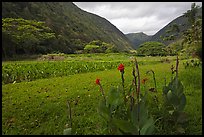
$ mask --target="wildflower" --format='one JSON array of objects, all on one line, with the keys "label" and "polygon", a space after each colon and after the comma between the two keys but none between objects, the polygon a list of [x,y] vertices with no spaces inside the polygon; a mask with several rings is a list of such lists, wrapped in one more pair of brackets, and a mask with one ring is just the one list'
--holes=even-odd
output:
[{"label": "wildflower", "polygon": [[144,83],[149,79],[145,78],[142,80],[142,84],[146,84]]},{"label": "wildflower", "polygon": [[120,72],[124,72],[124,65],[121,63],[118,67],[118,69]]},{"label": "wildflower", "polygon": [[[95,82],[96,82],[97,85],[99,85],[100,89],[101,92],[103,97],[104,97],[104,101],[105,99],[106,101],[103,89],[101,84],[100,83],[100,79],[97,78]],[[90,97],[90,96],[89,95],[89,97]]]},{"label": "wildflower", "polygon": [[99,85],[100,85],[100,79],[97,78],[96,80],[96,84]]},{"label": "wildflower", "polygon": [[118,67],[117,69],[121,72],[122,85],[123,89],[124,102],[126,102],[126,97],[124,89],[124,65],[121,63]]}]

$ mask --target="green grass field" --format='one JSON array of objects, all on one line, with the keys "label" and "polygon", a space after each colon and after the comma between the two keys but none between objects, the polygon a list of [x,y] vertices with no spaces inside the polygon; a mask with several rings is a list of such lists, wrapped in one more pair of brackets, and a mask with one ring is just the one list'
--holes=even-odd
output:
[{"label": "green grass field", "polygon": [[[91,135],[106,134],[105,128],[106,128],[105,122],[98,114],[97,109],[99,101],[102,97],[98,87],[95,83],[96,78],[100,78],[103,87],[106,94],[113,85],[115,87],[121,84],[120,74],[116,67],[121,63],[125,63],[125,89],[128,89],[132,80],[132,69],[131,61],[132,55],[126,54],[105,54],[83,55],[64,55],[65,59],[62,61],[38,61],[34,60],[30,61],[11,61],[2,63],[2,74],[6,75],[8,72],[12,79],[7,83],[2,82],[2,134],[11,135],[25,135],[29,134],[46,135],[62,135],[65,128],[70,127],[70,123],[68,115],[68,109],[66,104],[67,100],[71,101],[72,117],[72,128],[74,133],[78,135]],[[179,77],[184,86],[184,92],[187,99],[187,103],[184,110],[188,115],[188,121],[185,126],[185,135],[198,135],[202,134],[202,67],[188,68],[184,69],[183,62],[187,61],[184,59],[179,61]],[[151,75],[146,75],[146,71],[152,69],[155,73],[156,81],[158,92],[151,94],[157,96],[161,105],[162,103],[162,89],[164,85],[164,79],[166,78],[167,84],[171,78],[171,65],[175,66],[176,62],[175,61],[176,57],[137,57],[139,64],[139,69],[141,74],[141,78],[148,77],[149,79],[148,84],[153,86],[153,81]],[[51,68],[46,68],[46,69],[50,75],[41,75],[30,80],[21,78],[23,79],[16,82],[15,78],[23,76],[26,72],[23,69],[34,64],[34,66],[27,70],[30,70],[29,76],[38,75],[39,68],[34,68],[42,65],[48,63],[54,63]],[[158,122],[156,125],[155,135],[166,134],[176,134],[176,132],[170,123],[165,123],[165,126]],[[83,67],[79,64],[86,62],[86,67],[85,67],[76,73],[70,73],[69,68],[75,61],[77,65],[72,69],[78,69]],[[151,100],[149,108],[153,115],[160,113],[155,106]],[[70,66],[66,67],[67,62],[73,62]],[[97,68],[103,67],[103,69],[90,69],[94,66]],[[17,68],[11,70],[13,64]],[[62,69],[58,69],[58,68],[61,64]],[[162,61],[168,58],[168,61]],[[57,75],[51,75],[53,72]],[[21,69],[16,69],[21,66]],[[36,73],[32,72],[33,69]]]}]

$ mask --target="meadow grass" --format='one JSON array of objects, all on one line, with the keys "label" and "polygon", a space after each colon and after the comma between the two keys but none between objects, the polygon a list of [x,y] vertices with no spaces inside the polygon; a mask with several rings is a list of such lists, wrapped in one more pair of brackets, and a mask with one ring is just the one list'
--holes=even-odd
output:
[{"label": "meadow grass", "polygon": [[[33,81],[2,85],[2,134],[12,135],[13,134],[24,135],[28,134],[47,135],[58,135],[63,134],[63,130],[68,127],[70,127],[70,123],[68,115],[68,109],[66,104],[67,100],[71,101],[73,132],[78,135],[85,135],[106,134],[105,128],[106,128],[105,122],[99,115],[97,109],[99,101],[102,97],[98,87],[95,83],[95,79],[100,78],[106,95],[112,86],[115,87],[121,85],[120,72],[116,69],[112,69],[94,72],[90,72],[58,77],[40,79]],[[184,92],[187,98],[187,104],[184,110],[188,115],[189,120],[185,128],[185,134],[195,135],[196,134],[202,134],[202,68],[183,69],[182,61],[180,61],[179,68],[179,77],[183,83],[184,87],[185,87]],[[158,92],[150,94],[149,110],[156,119],[156,114],[161,113],[156,109],[156,105],[152,99],[155,95],[158,97],[159,104],[162,104],[162,89],[164,85],[164,79],[166,78],[167,83],[170,82],[171,76],[171,64],[175,65],[175,61],[168,63],[159,63],[160,58],[152,58],[159,61],[156,63],[149,63],[139,64],[139,68],[141,76],[141,79],[146,77],[149,79],[147,83],[148,86],[153,86],[153,80],[151,75],[145,74],[148,70],[152,69],[155,73],[157,84],[157,88]],[[132,66],[125,66],[125,89],[128,90],[132,80]],[[175,134],[174,129],[168,129],[168,122],[164,129],[159,122],[156,126],[156,130],[154,134]],[[138,58],[138,62],[144,60],[148,60],[148,57],[144,58]],[[141,87],[141,92],[144,92],[144,87]],[[120,61],[127,60],[127,56]],[[172,56],[172,60],[176,59]],[[108,56],[107,58],[104,60],[108,60]]]}]

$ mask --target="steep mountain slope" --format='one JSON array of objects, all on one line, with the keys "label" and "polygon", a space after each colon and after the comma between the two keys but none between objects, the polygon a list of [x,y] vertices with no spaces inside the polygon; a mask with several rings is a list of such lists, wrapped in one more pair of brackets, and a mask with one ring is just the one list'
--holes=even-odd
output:
[{"label": "steep mountain slope", "polygon": [[136,49],[138,48],[141,43],[142,45],[142,43],[150,40],[151,38],[151,36],[149,36],[142,32],[138,33],[130,33],[126,34],[126,36],[133,44],[133,48]]},{"label": "steep mountain slope", "polygon": [[58,39],[58,43],[62,43],[70,48],[70,53],[74,52],[74,51],[83,49],[86,44],[93,40],[100,40],[109,43],[113,44],[120,50],[128,50],[133,48],[130,42],[123,33],[119,30],[106,19],[82,10],[72,3],[70,2],[2,2],[2,17],[4,18],[8,17],[17,18],[21,17],[21,18],[29,20],[45,21],[47,26],[49,26],[55,33]]},{"label": "steep mountain slope", "polygon": [[156,41],[161,42],[167,45],[174,41],[174,40],[169,41],[165,41],[161,38],[167,36],[174,35],[178,36],[178,39],[181,35],[174,33],[170,32],[172,33],[166,33],[166,31],[170,30],[172,25],[175,24],[177,24],[179,28],[180,32],[182,32],[186,30],[186,29],[190,27],[190,26],[186,17],[182,16],[181,16],[177,18],[172,21],[167,25],[160,30],[154,35],[153,35],[151,39],[152,41]]},{"label": "steep mountain slope", "polygon": [[[156,41],[161,42],[167,45],[173,42],[181,37],[182,33],[183,32],[189,28],[190,26],[189,21],[188,23],[188,18],[183,15],[181,16],[180,16],[172,21],[164,27],[158,31],[155,35],[152,36],[151,41]],[[179,29],[179,32],[177,32],[165,33],[169,30],[171,30],[171,27],[175,24],[177,24]],[[168,41],[164,41],[162,38],[162,37],[169,36],[172,35],[174,35],[178,37],[174,40]],[[202,16],[202,6],[198,11],[197,15],[196,15],[197,17]]]},{"label": "steep mountain slope", "polygon": [[[165,43],[163,44],[167,45],[175,41],[181,37],[182,33],[190,27],[190,25],[187,18],[183,15],[178,17],[172,21],[164,27],[160,29],[157,33],[152,36],[149,36],[145,34],[142,32],[138,33],[134,33],[126,34],[126,37],[132,42],[134,49],[137,49],[139,45],[145,42],[150,41],[155,41]],[[166,33],[167,31],[172,29],[172,27],[174,24],[178,25],[179,31],[180,32],[174,32]],[[176,37],[176,39],[174,40],[165,41],[164,42],[163,37],[172,35],[175,35]],[[198,11],[197,17],[200,16],[202,17],[202,6]]]}]

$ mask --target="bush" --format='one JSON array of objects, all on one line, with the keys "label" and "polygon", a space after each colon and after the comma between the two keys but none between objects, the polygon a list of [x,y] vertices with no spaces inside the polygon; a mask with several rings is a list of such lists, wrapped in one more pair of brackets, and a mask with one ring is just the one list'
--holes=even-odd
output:
[{"label": "bush", "polygon": [[85,46],[84,48],[84,52],[87,53],[114,53],[118,52],[118,50],[114,45],[107,43],[104,42],[99,40],[95,40],[93,41],[92,41]]},{"label": "bush", "polygon": [[100,52],[99,46],[95,45],[86,45],[84,48],[84,52],[87,53],[96,53]]},{"label": "bush", "polygon": [[165,48],[167,47],[163,44],[159,42],[151,41],[150,42],[146,42],[140,45],[138,50],[137,51],[137,55],[140,56],[144,55],[145,56],[166,56],[168,53]]}]

